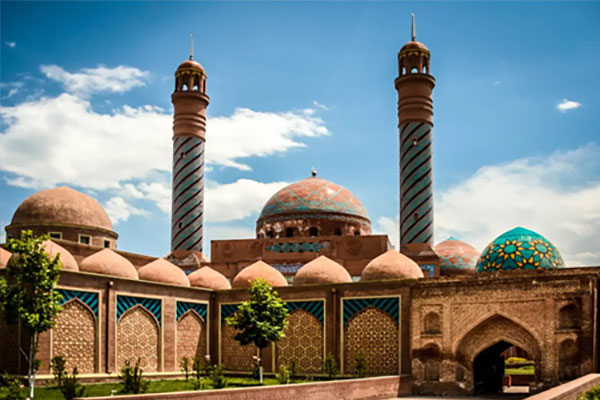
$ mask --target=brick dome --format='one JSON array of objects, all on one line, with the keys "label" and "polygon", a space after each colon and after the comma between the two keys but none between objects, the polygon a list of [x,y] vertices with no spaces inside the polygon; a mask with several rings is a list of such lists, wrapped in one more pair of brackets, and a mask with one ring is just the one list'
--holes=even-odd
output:
[{"label": "brick dome", "polygon": [[341,265],[325,256],[319,256],[319,257],[311,261],[298,270],[294,277],[294,285],[314,284],[348,283],[352,281],[351,277],[347,270]]},{"label": "brick dome", "polygon": [[56,257],[56,255],[60,254],[59,260],[62,264],[62,270],[77,271],[80,269],[75,259],[70,252],[65,249],[61,246],[49,240],[47,240],[42,243],[46,252],[50,258]]},{"label": "brick dome", "polygon": [[440,269],[440,275],[474,274],[477,261],[480,255],[479,251],[469,244],[457,239],[452,236],[435,246],[435,253],[441,258]]},{"label": "brick dome", "polygon": [[241,270],[234,278],[231,283],[232,288],[247,288],[251,286],[250,281],[259,278],[263,279],[273,287],[282,286],[289,286],[284,276],[274,268],[262,261],[258,261]]},{"label": "brick dome", "polygon": [[479,258],[476,268],[477,272],[505,270],[515,270],[552,269],[565,267],[561,254],[554,245],[541,235],[535,232],[522,227],[517,227],[499,236],[486,247]]},{"label": "brick dome", "polygon": [[231,289],[231,285],[227,278],[223,275],[217,271],[207,266],[205,266],[194,272],[188,276],[189,281],[192,287],[196,287],[217,290],[222,290]]},{"label": "brick dome", "polygon": [[400,53],[412,51],[417,51],[429,53],[429,51],[426,45],[422,43],[415,40],[416,41],[411,41],[407,43],[401,48]]},{"label": "brick dome", "polygon": [[117,253],[109,249],[105,249],[93,254],[82,260],[79,266],[80,271],[126,278],[129,279],[138,279],[138,272],[131,262]]},{"label": "brick dome", "polygon": [[8,251],[1,247],[0,248],[0,268],[6,268],[8,261],[12,254]]},{"label": "brick dome", "polygon": [[201,64],[194,60],[187,60],[182,63],[179,66],[176,71],[176,74],[180,73],[184,71],[195,71],[204,73],[205,71]]},{"label": "brick dome", "polygon": [[391,249],[372,260],[363,271],[361,275],[361,281],[395,280],[404,279],[416,279],[424,277],[423,273],[419,266],[413,260],[393,249]]},{"label": "brick dome", "polygon": [[190,286],[190,283],[184,271],[175,265],[162,258],[159,258],[145,265],[138,270],[139,279],[181,286]]}]

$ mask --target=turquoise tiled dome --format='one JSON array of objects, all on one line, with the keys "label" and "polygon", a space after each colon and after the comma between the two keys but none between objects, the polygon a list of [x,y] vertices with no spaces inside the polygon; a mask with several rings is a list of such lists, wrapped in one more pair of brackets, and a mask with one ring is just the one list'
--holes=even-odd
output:
[{"label": "turquoise tiled dome", "polygon": [[521,227],[517,227],[501,235],[488,245],[481,254],[476,266],[477,272],[489,271],[522,269],[526,270],[563,268],[564,264],[563,260],[559,252],[554,245],[541,235],[532,231]]}]

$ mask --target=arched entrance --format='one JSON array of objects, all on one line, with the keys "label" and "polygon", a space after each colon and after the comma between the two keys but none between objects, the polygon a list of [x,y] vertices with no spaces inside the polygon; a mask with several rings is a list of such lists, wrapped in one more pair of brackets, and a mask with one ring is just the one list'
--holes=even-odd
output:
[{"label": "arched entrance", "polygon": [[475,357],[473,364],[473,372],[474,394],[499,393],[503,393],[503,383],[505,372],[505,359],[502,354],[507,349],[512,345],[504,341],[500,341],[484,350]]}]

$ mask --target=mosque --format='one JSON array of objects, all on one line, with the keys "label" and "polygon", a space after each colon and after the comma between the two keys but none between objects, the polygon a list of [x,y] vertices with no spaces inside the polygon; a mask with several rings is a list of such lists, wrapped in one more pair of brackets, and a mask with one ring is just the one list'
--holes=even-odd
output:
[{"label": "mosque", "polygon": [[[416,39],[413,27],[412,39],[398,52],[398,76],[393,83],[398,94],[400,186],[400,251],[393,249],[387,235],[373,235],[367,210],[351,191],[315,174],[273,193],[256,221],[256,238],[211,241],[210,260],[203,254],[204,152],[206,143],[207,73],[190,55],[175,71],[173,142],[173,164],[171,253],[161,258],[122,251],[108,215],[96,199],[65,186],[34,193],[20,204],[6,230],[7,238],[16,238],[24,228],[51,237],[44,245],[49,255],[59,254],[63,265],[58,288],[64,299],[56,328],[42,336],[38,357],[43,361],[40,374],[48,374],[49,359],[58,354],[66,356],[69,368],[77,367],[84,379],[114,380],[125,361],[140,358],[147,376],[179,377],[181,358],[208,355],[231,372],[249,373],[257,348],[239,345],[233,338],[235,332],[223,322],[246,297],[250,279],[263,278],[278,290],[291,314],[284,339],[263,351],[263,367],[271,373],[294,360],[300,373],[319,377],[327,353],[337,358],[343,376],[355,374],[357,353],[364,353],[369,375],[400,375],[402,383],[412,393],[433,394],[496,392],[502,388],[505,351],[515,348],[536,366],[527,384],[535,391],[599,370],[598,294],[599,268],[566,268],[557,247],[540,234],[519,226],[498,236],[481,252],[454,237],[433,245],[433,92],[435,81],[430,68],[431,52]],[[0,368],[12,373],[25,373],[27,363],[17,350],[28,334],[0,318]],[[0,268],[5,268],[11,254],[0,247]]]}]

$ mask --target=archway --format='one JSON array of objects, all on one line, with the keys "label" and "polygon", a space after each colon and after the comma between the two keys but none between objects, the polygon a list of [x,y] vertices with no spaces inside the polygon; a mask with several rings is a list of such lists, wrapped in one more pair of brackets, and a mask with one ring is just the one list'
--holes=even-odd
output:
[{"label": "archway", "polygon": [[503,381],[505,372],[504,363],[505,361],[502,353],[512,345],[504,341],[500,341],[484,350],[476,356],[473,365],[474,394],[499,393],[503,393]]}]

